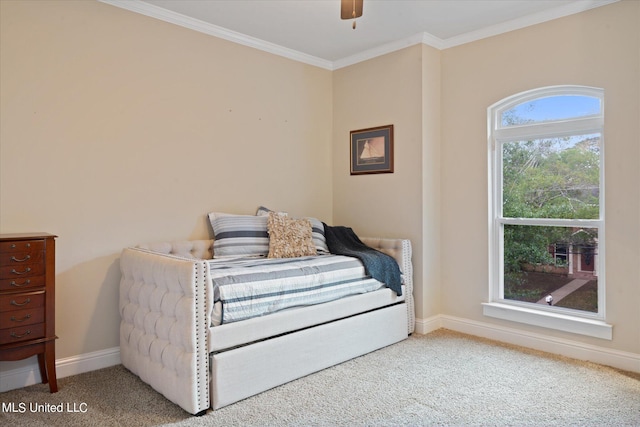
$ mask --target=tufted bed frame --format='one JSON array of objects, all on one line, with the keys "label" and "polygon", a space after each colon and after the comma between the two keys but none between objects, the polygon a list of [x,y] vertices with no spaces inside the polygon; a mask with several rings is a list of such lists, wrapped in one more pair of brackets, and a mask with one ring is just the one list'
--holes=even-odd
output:
[{"label": "tufted bed frame", "polygon": [[261,317],[213,327],[209,325],[213,302],[207,260],[212,258],[213,240],[196,240],[144,245],[123,249],[120,261],[122,276],[120,286],[120,350],[122,364],[156,390],[191,414],[203,414],[210,408],[217,409],[282,384],[405,339],[414,329],[413,273],[410,241],[405,239],[362,238],[363,243],[395,257],[403,274],[404,286],[402,298],[387,288],[365,294],[352,296],[322,304],[292,309]]}]

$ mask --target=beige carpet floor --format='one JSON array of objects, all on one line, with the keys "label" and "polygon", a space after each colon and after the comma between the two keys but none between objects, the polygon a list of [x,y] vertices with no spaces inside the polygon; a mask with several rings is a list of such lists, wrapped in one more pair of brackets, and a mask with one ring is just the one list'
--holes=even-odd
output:
[{"label": "beige carpet floor", "polygon": [[481,339],[445,330],[439,330],[427,335],[414,335],[402,342],[284,385],[200,417],[193,417],[165,399],[120,365],[59,380],[60,392],[51,395],[46,385],[39,384],[0,394],[0,425],[15,426],[268,426],[605,426],[640,426],[640,375]]}]

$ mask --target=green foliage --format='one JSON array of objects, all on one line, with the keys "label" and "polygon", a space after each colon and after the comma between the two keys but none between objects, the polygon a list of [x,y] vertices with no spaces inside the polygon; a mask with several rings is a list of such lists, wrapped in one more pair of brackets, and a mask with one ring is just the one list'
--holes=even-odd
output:
[{"label": "green foliage", "polygon": [[554,261],[547,249],[549,244],[553,243],[550,235],[555,233],[546,233],[541,229],[546,227],[505,225],[504,230],[504,267],[505,273],[515,273],[521,271],[521,264],[525,262],[533,264],[549,264]]},{"label": "green foliage", "polygon": [[541,140],[512,142],[504,143],[502,153],[503,171],[503,216],[508,217],[541,218],[576,218],[593,219],[599,217],[599,148],[597,135],[576,142],[573,138],[557,138]]},{"label": "green foliage", "polygon": [[[502,147],[503,199],[503,216],[514,218],[545,218],[594,219],[599,217],[599,135],[544,139],[503,143]],[[504,265],[505,275],[511,283],[515,284],[523,263],[538,264],[554,264],[554,260],[548,250],[550,245],[560,242],[579,244],[592,244],[594,237],[591,232],[576,233],[571,227],[552,227],[505,225],[504,230]]]}]

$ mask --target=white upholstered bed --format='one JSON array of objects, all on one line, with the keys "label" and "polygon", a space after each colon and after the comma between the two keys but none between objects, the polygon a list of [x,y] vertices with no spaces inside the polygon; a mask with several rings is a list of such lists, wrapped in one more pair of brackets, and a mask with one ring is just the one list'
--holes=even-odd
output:
[{"label": "white upholstered bed", "polygon": [[362,238],[362,242],[395,258],[402,273],[403,281],[401,297],[387,287],[318,304],[287,309],[270,314],[215,326],[214,293],[212,287],[212,263],[214,240],[197,240],[151,244],[123,249],[120,261],[122,275],[120,287],[120,347],[122,364],[156,390],[191,414],[201,414],[210,408],[217,409],[282,384],[405,339],[414,329],[413,275],[410,241],[405,239]]}]

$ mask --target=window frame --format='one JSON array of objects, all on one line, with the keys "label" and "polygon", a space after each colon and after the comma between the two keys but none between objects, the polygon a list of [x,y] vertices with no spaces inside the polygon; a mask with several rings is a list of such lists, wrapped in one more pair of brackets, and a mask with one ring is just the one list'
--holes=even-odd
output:
[{"label": "window frame", "polygon": [[[494,104],[488,108],[488,149],[489,193],[488,197],[489,225],[489,295],[488,303],[483,303],[483,312],[486,316],[612,340],[612,326],[606,323],[605,302],[605,240],[604,109],[604,90],[599,88],[570,85],[539,88],[513,95]],[[578,135],[586,135],[596,133],[600,134],[599,149],[599,217],[594,219],[514,218],[505,218],[502,214],[503,205],[502,178],[502,144],[510,142]],[[504,299],[503,227],[508,224],[523,225],[596,228],[598,233],[598,313],[593,313],[553,306]],[[568,95],[594,97],[600,100],[600,113],[565,119],[561,119],[505,126],[502,125],[502,114],[520,104],[542,98]]]}]

